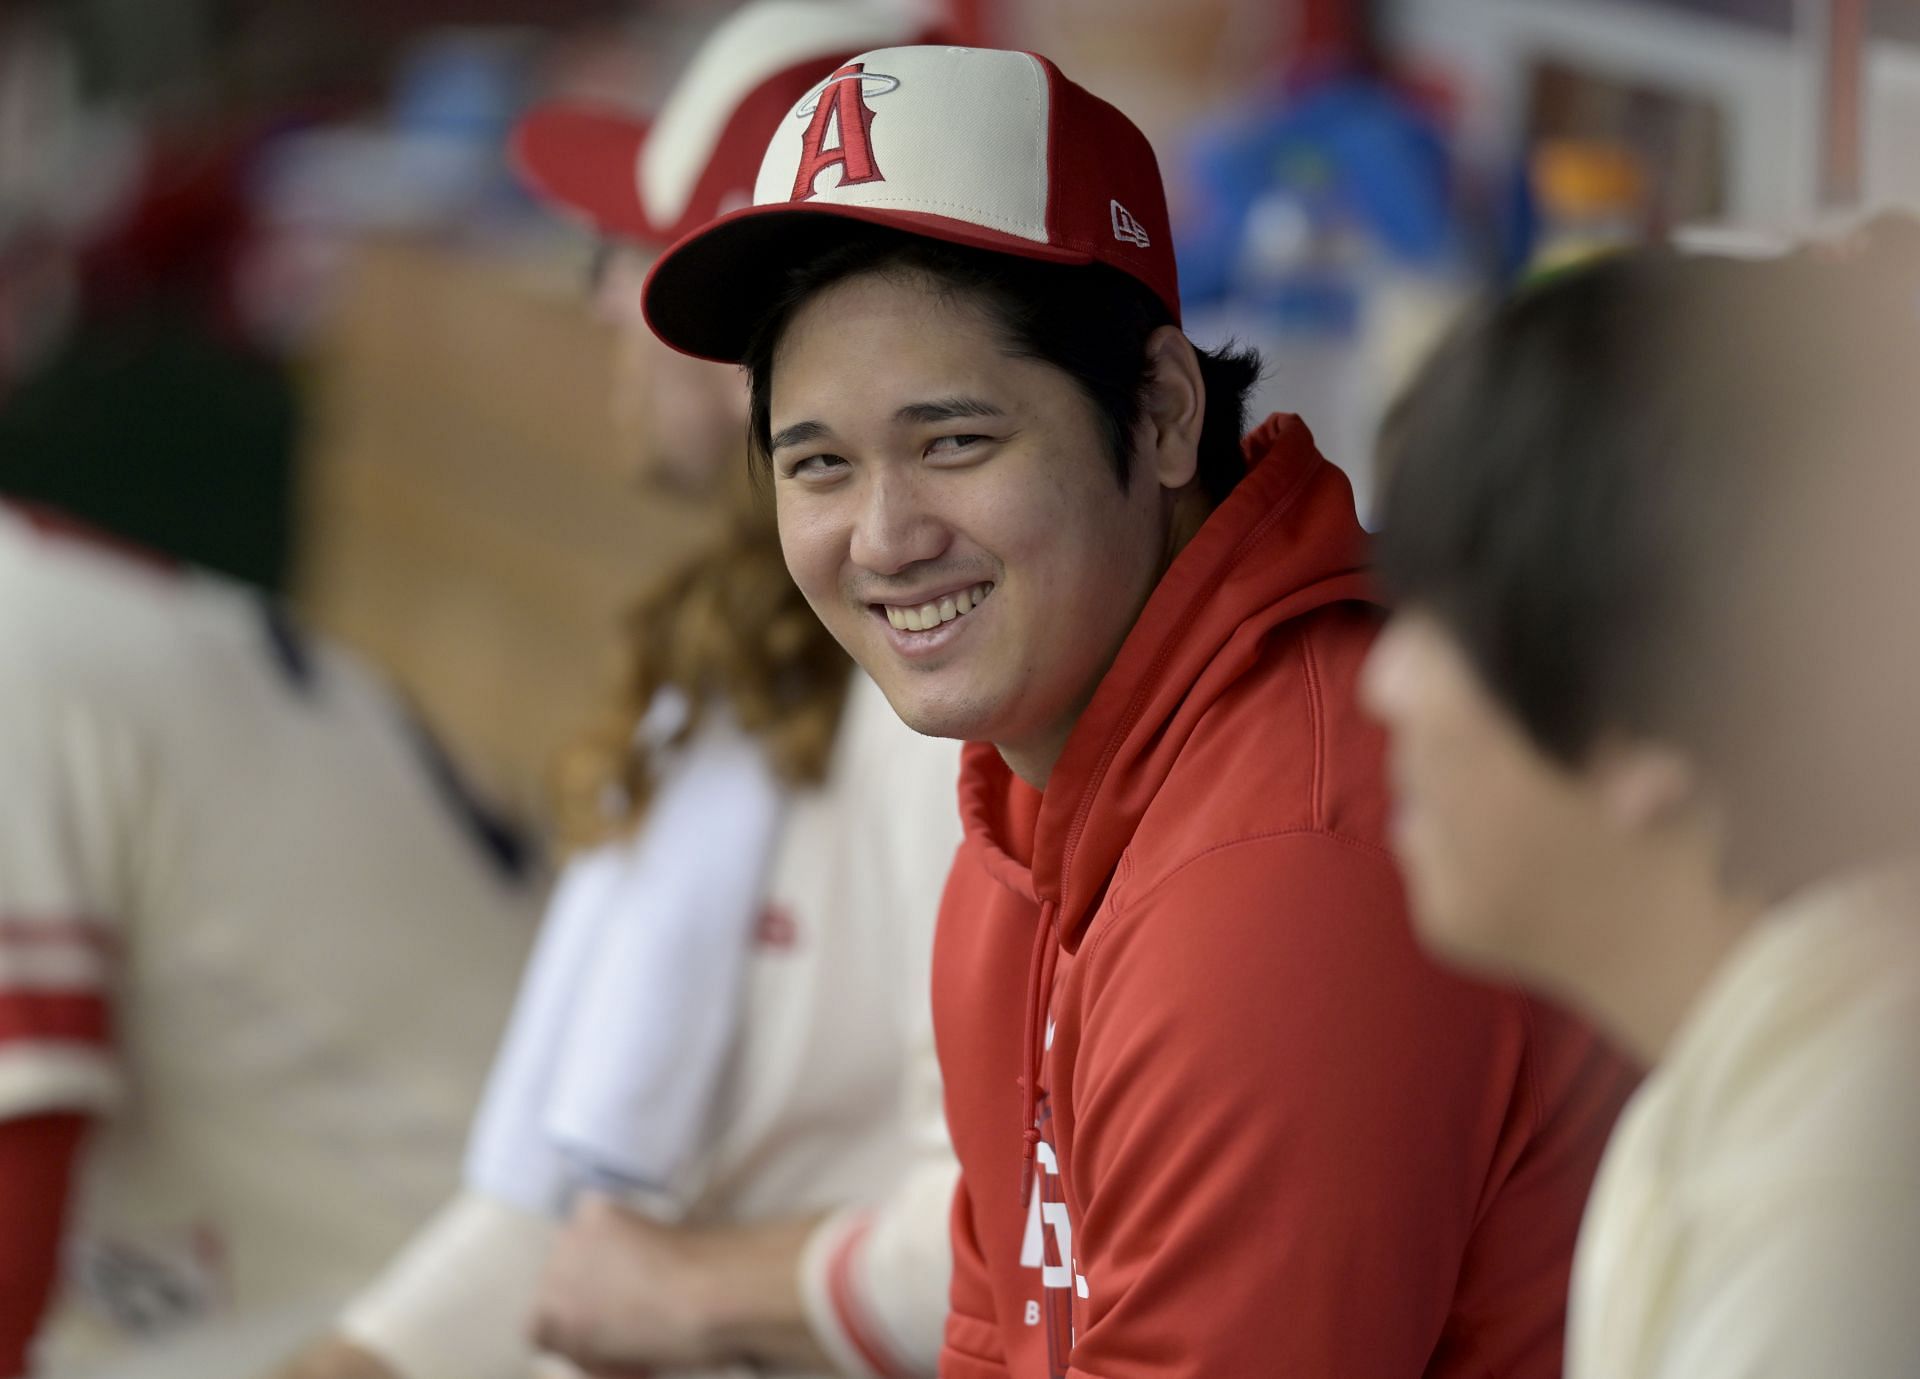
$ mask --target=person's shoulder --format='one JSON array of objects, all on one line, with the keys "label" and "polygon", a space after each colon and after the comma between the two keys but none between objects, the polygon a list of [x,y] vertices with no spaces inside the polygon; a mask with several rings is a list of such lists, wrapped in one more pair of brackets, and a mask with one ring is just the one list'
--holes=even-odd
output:
[{"label": "person's shoulder", "polygon": [[1131,864],[1143,874],[1162,875],[1229,844],[1287,834],[1323,834],[1333,846],[1384,856],[1391,803],[1384,768],[1384,734],[1359,705],[1358,674],[1378,622],[1365,606],[1340,604],[1309,614],[1270,639],[1260,658],[1199,717],[1130,847]]},{"label": "person's shoulder", "polygon": [[223,579],[203,574],[54,513],[0,502],[0,625],[16,671],[56,672],[69,684],[85,684],[90,676],[124,684],[128,678],[113,673],[113,666],[162,656],[191,638],[186,630],[205,617],[206,610],[236,602]]},{"label": "person's shoulder", "polygon": [[[1665,1279],[1661,1374],[1806,1373],[1886,1376],[1910,1374],[1919,1332],[1911,1302],[1920,1208],[1920,958],[1920,911],[1863,904],[1867,890],[1820,887],[1764,917],[1717,973],[1667,1054],[1620,1121],[1589,1215],[1592,1293],[1638,1297],[1637,1279]],[[1672,1229],[1647,1231],[1650,1211]]]},{"label": "person's shoulder", "polygon": [[129,607],[141,597],[122,588],[120,572],[112,564],[58,540],[49,540],[19,510],[0,504],[0,641],[7,649],[0,661],[0,704],[11,727],[41,733],[45,723],[29,728],[29,723],[114,693],[116,685],[129,686],[132,677],[111,673],[127,637],[140,637],[140,616]]},{"label": "person's shoulder", "polygon": [[0,569],[9,581],[112,587],[146,590],[177,588],[189,568],[166,556],[53,509],[0,498]]},{"label": "person's shoulder", "polygon": [[1282,969],[1310,950],[1319,960],[1339,964],[1354,952],[1392,950],[1397,959],[1420,964],[1405,915],[1404,898],[1392,854],[1375,843],[1297,822],[1284,822],[1270,829],[1245,828],[1228,831],[1209,844],[1198,840],[1179,853],[1160,855],[1144,850],[1152,865],[1124,859],[1094,932],[1097,946],[1152,964],[1182,952],[1216,951],[1267,969],[1265,956],[1288,955]]},{"label": "person's shoulder", "polygon": [[1743,1162],[1743,1178],[1839,1182],[1873,1179],[1920,1185],[1920,962],[1920,891],[1882,877],[1825,888],[1762,919],[1714,978],[1658,1075],[1670,1132],[1697,1172],[1695,1186],[1711,1191],[1730,1158]]}]

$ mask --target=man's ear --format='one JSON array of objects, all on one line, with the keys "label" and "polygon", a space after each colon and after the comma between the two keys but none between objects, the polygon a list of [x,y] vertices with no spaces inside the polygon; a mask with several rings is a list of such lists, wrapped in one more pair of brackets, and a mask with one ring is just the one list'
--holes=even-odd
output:
[{"label": "man's ear", "polygon": [[1146,343],[1147,373],[1135,443],[1136,462],[1142,464],[1163,488],[1173,491],[1185,488],[1197,475],[1199,445],[1205,409],[1205,388],[1195,348],[1178,327],[1169,325],[1156,329]]},{"label": "man's ear", "polygon": [[1597,750],[1589,766],[1607,817],[1625,832],[1642,832],[1670,824],[1703,804],[1700,776],[1691,760],[1678,750],[1647,738],[1609,741]]}]

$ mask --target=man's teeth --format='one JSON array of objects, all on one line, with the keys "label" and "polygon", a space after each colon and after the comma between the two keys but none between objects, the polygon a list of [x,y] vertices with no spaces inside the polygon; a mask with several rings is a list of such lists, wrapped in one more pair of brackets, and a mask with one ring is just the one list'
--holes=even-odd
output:
[{"label": "man's teeth", "polygon": [[883,606],[889,621],[895,629],[915,631],[929,630],[969,612],[987,598],[995,586],[990,581],[941,599],[914,607]]}]

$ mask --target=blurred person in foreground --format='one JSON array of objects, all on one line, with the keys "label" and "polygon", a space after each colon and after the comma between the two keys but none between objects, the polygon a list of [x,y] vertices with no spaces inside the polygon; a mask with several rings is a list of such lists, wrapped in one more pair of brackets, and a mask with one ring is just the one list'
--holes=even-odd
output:
[{"label": "blurred person in foreground", "polygon": [[153,1346],[190,1337],[219,1356],[269,1355],[322,1318],[455,1181],[462,1131],[531,936],[536,892],[513,837],[471,800],[391,690],[345,653],[311,638],[257,592],[82,528],[52,510],[0,505],[0,1016],[0,1374],[65,1373],[113,1362],[135,1374]]},{"label": "blurred person in foreground", "polygon": [[[455,1182],[462,1133],[531,935],[537,890],[516,836],[476,803],[388,685],[236,578],[277,579],[294,416],[284,372],[210,326],[224,291],[233,185],[218,175],[180,180],[123,125],[81,104],[77,67],[45,8],[0,14],[0,495],[0,1017],[0,1376],[141,1365],[159,1349],[193,1338],[233,1373],[311,1330]],[[456,978],[424,1003],[421,991],[450,969]]]},{"label": "blurred person in foreground", "polygon": [[955,1176],[932,1047],[926,978],[940,879],[958,841],[954,749],[906,733],[813,617],[786,573],[771,524],[744,483],[745,385],[733,371],[672,356],[651,339],[639,317],[639,283],[650,254],[744,194],[771,122],[861,44],[917,31],[908,17],[867,6],[771,0],[742,9],[707,41],[650,127],[609,112],[553,107],[531,114],[518,135],[518,159],[535,188],[612,239],[597,294],[620,339],[614,405],[657,488],[729,510],[728,535],[645,600],[630,620],[629,682],[606,736],[573,761],[567,786],[580,851],[560,883],[472,1138],[465,1189],[288,1373],[306,1378],[521,1379],[565,1357],[594,1372],[930,1374],[947,1296],[946,1214]]},{"label": "blurred person in foreground", "polygon": [[1367,699],[1392,730],[1398,845],[1426,940],[1474,969],[1524,978],[1589,1010],[1656,1069],[1621,1118],[1582,1228],[1570,1317],[1569,1373],[1579,1379],[1896,1379],[1920,1365],[1920,900],[1912,859],[1920,849],[1920,747],[1912,522],[1920,507],[1920,258],[1867,251],[1845,264],[1808,257],[1754,263],[1640,252],[1525,291],[1448,340],[1400,402],[1383,439],[1383,574],[1405,602],[1368,663]]},{"label": "blurred person in foreground", "polygon": [[777,122],[749,208],[719,219],[662,257],[646,285],[647,316],[667,342],[698,357],[748,361],[756,458],[771,472],[783,549],[807,600],[917,731],[966,740],[961,788],[967,835],[943,897],[934,962],[935,1020],[962,1183],[953,1215],[954,1285],[940,1372],[952,1379],[1310,1374],[1389,1378],[1558,1375],[1567,1268],[1592,1169],[1632,1075],[1581,1026],[1543,1005],[1438,970],[1414,944],[1386,841],[1380,734],[1359,713],[1356,676],[1378,622],[1350,488],[1293,416],[1275,416],[1241,439],[1252,358],[1196,351],[1183,332],[1160,173],[1138,127],[1034,54],[901,46],[864,53]]}]

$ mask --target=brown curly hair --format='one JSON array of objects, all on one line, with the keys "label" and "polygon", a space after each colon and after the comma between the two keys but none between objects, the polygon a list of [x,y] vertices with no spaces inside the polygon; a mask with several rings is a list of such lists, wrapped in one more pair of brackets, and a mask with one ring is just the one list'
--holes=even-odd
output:
[{"label": "brown curly hair", "polygon": [[780,779],[795,786],[820,782],[825,774],[849,680],[850,660],[809,608],[788,574],[771,520],[762,510],[734,516],[721,540],[642,595],[627,615],[616,690],[605,714],[558,762],[556,795],[561,839],[572,848],[589,847],[632,831],[644,814],[655,786],[649,747],[636,730],[658,692],[670,686],[683,694],[692,712],[670,740],[677,745],[693,735],[705,709],[718,697],[729,706],[742,728],[761,740]]}]

